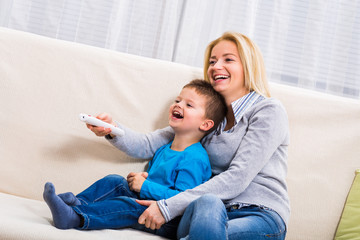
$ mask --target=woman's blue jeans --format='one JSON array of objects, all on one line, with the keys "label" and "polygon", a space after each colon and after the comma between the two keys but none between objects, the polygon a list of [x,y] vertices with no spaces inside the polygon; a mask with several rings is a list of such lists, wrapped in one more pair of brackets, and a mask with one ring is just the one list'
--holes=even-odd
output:
[{"label": "woman's blue jeans", "polygon": [[208,240],[217,239],[215,240],[224,239],[234,240],[236,239],[247,240],[270,239],[282,240],[285,239],[286,231],[286,227],[281,217],[274,211],[265,207],[252,205],[239,208],[234,207],[226,209],[222,201],[217,197],[210,194],[206,194],[193,202],[188,206],[179,224],[177,236],[180,239],[194,239],[199,240],[204,239]]},{"label": "woman's blue jeans", "polygon": [[72,206],[72,207],[83,219],[84,224],[79,229],[115,229],[119,228],[130,227],[162,236],[173,238],[176,236],[176,230],[179,222],[179,218],[170,222],[158,230],[154,230],[148,229],[143,225],[138,224],[138,219],[139,217],[147,207],[139,204],[134,200],[138,198],[137,193],[130,190],[126,179],[119,175],[109,175],[93,183],[92,185],[76,196],[80,201],[82,205]]}]

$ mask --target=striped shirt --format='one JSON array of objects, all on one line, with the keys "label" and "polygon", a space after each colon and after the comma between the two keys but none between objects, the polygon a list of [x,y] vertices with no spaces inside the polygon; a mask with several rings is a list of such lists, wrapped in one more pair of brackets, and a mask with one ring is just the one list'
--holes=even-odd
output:
[{"label": "striped shirt", "polygon": [[[258,94],[254,91],[253,91],[233,102],[232,103],[231,105],[234,113],[235,121],[235,125],[238,123],[246,110],[247,109],[252,106],[261,95]],[[223,122],[220,125],[221,132],[218,133],[220,133],[224,130],[227,123],[226,117]],[[233,128],[228,131],[229,132],[230,132],[234,129]]]}]

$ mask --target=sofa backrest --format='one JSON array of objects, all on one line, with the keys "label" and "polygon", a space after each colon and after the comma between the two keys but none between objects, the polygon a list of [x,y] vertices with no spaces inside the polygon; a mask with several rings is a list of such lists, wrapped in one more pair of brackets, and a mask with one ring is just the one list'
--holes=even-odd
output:
[{"label": "sofa backrest", "polygon": [[291,204],[291,215],[288,236],[292,239],[333,239],[348,193],[354,178],[356,169],[360,167],[360,102],[357,101],[287,86],[273,85],[272,94],[285,105],[289,117],[290,129],[290,141],[288,163],[288,176],[287,181]]},{"label": "sofa backrest", "polygon": [[[92,134],[78,118],[80,112],[95,115],[102,112],[108,112],[118,121],[129,127],[142,132],[147,132],[167,126],[167,108],[180,91],[183,85],[193,79],[202,77],[202,69],[174,63],[130,55],[74,43],[51,39],[23,32],[0,28],[0,130],[0,192],[41,200],[44,182],[49,181],[54,183],[58,192],[72,191],[76,193],[97,179],[111,173],[126,175],[131,171],[143,171],[147,161],[130,158],[114,148],[103,139]],[[289,150],[289,160],[288,185],[292,209],[287,239],[332,239],[356,168],[360,168],[360,104],[356,101],[272,83],[271,90],[274,97],[281,100],[288,112],[291,132],[291,144]]]},{"label": "sofa backrest", "polygon": [[87,129],[84,123],[79,120],[79,113],[95,115],[104,112],[111,114],[114,119],[141,132],[147,132],[167,125],[167,113],[169,105],[180,91],[182,86],[190,80],[199,76],[199,69],[173,63],[135,56],[69,42],[51,39],[0,27],[0,50],[1,54],[0,73],[1,84],[0,91],[1,100],[0,105],[1,112],[0,121],[2,131],[0,148],[2,165],[0,172],[0,191],[36,199],[42,199],[42,187],[46,181],[53,181],[60,191],[69,190],[76,192],[98,178],[111,173],[126,174],[130,171],[143,171],[147,161],[131,159],[113,147],[102,138],[97,137]]}]

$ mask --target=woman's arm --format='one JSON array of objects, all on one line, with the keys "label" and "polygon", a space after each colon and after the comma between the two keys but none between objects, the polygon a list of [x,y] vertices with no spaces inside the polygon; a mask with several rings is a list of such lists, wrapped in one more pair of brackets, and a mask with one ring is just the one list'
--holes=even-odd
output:
[{"label": "woman's arm", "polygon": [[156,229],[160,229],[161,226],[165,223],[166,223],[165,219],[162,214],[158,206],[156,201],[150,200],[140,200],[136,199],[136,202],[144,206],[148,207],[142,214],[139,218],[138,221],[139,224],[144,224],[146,228],[149,228],[153,230]]},{"label": "woman's arm", "polygon": [[[193,201],[204,194],[209,193],[217,195],[221,200],[225,201],[233,199],[241,194],[250,184],[269,161],[280,146],[286,142],[288,137],[288,120],[286,112],[282,105],[278,101],[270,100],[255,108],[249,119],[248,128],[228,169],[212,178],[207,182],[195,188],[186,191],[166,200],[167,205],[171,219],[182,214],[186,207]],[[275,177],[276,171],[272,177]]]},{"label": "woman's arm", "polygon": [[[240,195],[249,185],[259,173],[271,158],[277,149],[285,142],[288,135],[288,123],[287,114],[281,104],[273,101],[267,101],[267,103],[256,108],[249,119],[247,132],[244,136],[234,157],[228,169],[220,174],[214,177],[207,182],[193,189],[188,190],[164,201],[158,201],[162,214],[162,218],[166,217],[166,222],[183,213],[186,207],[193,201],[202,195],[208,193],[214,194],[224,201],[232,199]],[[150,209],[140,217],[139,221],[145,222],[154,217],[161,219],[158,213],[159,208],[152,204]]]}]

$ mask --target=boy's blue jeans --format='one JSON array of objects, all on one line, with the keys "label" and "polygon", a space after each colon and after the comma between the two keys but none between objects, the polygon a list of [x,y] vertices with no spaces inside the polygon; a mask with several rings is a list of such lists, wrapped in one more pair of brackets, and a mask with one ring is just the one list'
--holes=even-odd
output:
[{"label": "boy's blue jeans", "polygon": [[238,239],[245,240],[272,239],[281,240],[285,239],[286,231],[286,227],[281,217],[274,211],[265,207],[252,205],[240,208],[232,208],[226,209],[222,201],[214,195],[208,194],[197,199],[188,206],[180,222],[177,235],[179,239],[194,239],[199,240],[204,239],[208,240],[217,239],[226,239],[233,240]]},{"label": "boy's blue jeans", "polygon": [[177,219],[166,224],[158,230],[154,230],[148,229],[143,225],[138,224],[138,219],[139,217],[147,207],[139,204],[134,200],[138,198],[137,193],[130,190],[126,179],[119,175],[109,175],[93,183],[92,185],[76,196],[80,201],[82,205],[72,206],[72,207],[83,219],[84,224],[79,229],[114,229],[127,227],[131,227],[136,229],[171,238],[175,238],[179,219]]}]

